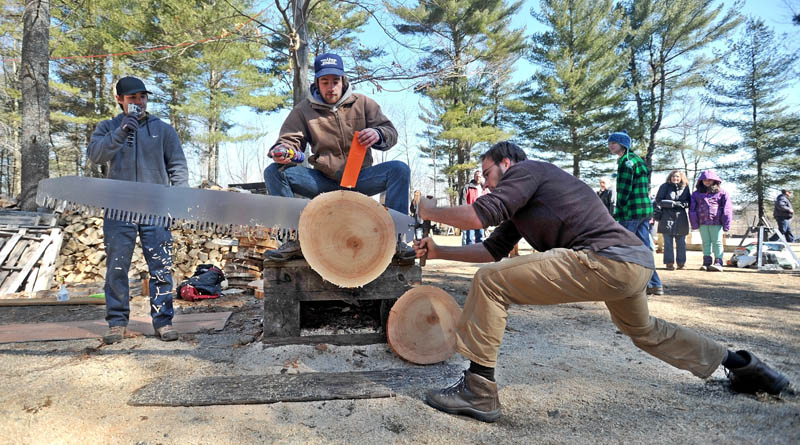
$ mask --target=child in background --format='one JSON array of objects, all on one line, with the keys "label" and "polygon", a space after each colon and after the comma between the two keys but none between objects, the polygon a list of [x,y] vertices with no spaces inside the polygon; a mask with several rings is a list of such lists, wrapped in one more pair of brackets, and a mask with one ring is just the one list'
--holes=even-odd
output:
[{"label": "child in background", "polygon": [[[703,245],[703,263],[702,270],[722,272],[723,268],[723,248],[722,233],[729,231],[732,220],[732,205],[726,191],[721,188],[721,179],[711,170],[705,170],[700,176],[696,185],[696,190],[691,194],[689,213],[689,217],[693,231],[699,229]],[[712,249],[714,257],[712,261]]]}]

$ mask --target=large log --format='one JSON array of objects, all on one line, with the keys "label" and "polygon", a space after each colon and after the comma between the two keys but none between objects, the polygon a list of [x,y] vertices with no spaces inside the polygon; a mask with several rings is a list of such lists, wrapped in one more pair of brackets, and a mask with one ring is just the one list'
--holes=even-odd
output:
[{"label": "large log", "polygon": [[326,280],[339,286],[349,288],[363,286],[381,275],[391,261],[396,249],[396,238],[393,220],[386,209],[378,202],[360,193],[340,190],[322,194],[312,199],[301,214],[298,231],[300,243],[304,257],[310,266]]},{"label": "large log", "polygon": [[396,301],[389,314],[387,325],[387,340],[392,350],[403,359],[416,364],[431,364],[446,360],[455,352],[455,338],[456,325],[461,313],[461,309],[452,297],[442,289],[432,286],[418,286],[408,291]]}]

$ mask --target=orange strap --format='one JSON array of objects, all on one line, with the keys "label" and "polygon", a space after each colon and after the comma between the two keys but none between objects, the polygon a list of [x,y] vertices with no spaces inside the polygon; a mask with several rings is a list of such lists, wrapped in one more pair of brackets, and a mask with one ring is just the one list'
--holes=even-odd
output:
[{"label": "orange strap", "polygon": [[359,133],[357,130],[354,134],[350,149],[343,174],[340,184],[341,187],[352,188],[356,185],[366,152],[366,147],[360,144],[358,140]]}]

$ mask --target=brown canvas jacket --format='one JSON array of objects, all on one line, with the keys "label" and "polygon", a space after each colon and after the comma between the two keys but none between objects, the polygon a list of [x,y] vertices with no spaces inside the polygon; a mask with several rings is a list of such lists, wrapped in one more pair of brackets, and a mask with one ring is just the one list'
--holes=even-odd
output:
[{"label": "brown canvas jacket", "polygon": [[[312,153],[309,159],[311,165],[331,179],[340,180],[344,169],[354,132],[373,127],[381,133],[382,141],[371,148],[386,150],[397,144],[397,131],[375,101],[361,94],[351,92],[349,84],[339,103],[333,105],[325,103],[311,96],[293,109],[282,125],[279,138],[275,145],[280,145],[305,152],[306,143],[310,144]],[[361,169],[369,167],[373,162],[371,150],[367,150]]]}]

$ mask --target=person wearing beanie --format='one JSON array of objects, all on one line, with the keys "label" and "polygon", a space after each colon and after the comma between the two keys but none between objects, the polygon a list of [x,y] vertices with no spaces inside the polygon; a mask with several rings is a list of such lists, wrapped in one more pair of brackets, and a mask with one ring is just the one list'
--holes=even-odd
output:
[{"label": "person wearing beanie", "polygon": [[[100,122],[91,137],[87,150],[87,158],[95,164],[106,164],[107,177],[111,179],[176,186],[188,186],[188,165],[177,133],[171,125],[151,115],[147,110],[149,92],[140,78],[128,76],[118,80],[115,87],[115,98],[122,111],[115,118]],[[109,328],[102,338],[105,344],[117,343],[124,338],[129,319],[129,300],[128,273],[138,235],[150,274],[150,302],[152,322],[155,332],[164,341],[178,340],[178,332],[171,326],[174,313],[172,295],[172,237],[169,229],[155,225],[131,223],[104,218],[103,223],[104,242],[106,254],[106,280],[105,284],[106,318]]]},{"label": "person wearing beanie", "polygon": [[692,230],[699,230],[703,247],[703,263],[701,270],[716,272],[722,272],[724,248],[723,241],[723,232],[729,232],[733,217],[732,203],[728,194],[721,186],[723,180],[712,170],[703,171],[697,181],[695,190],[690,197],[689,216]]},{"label": "person wearing beanie", "polygon": [[[373,165],[372,149],[386,151],[396,144],[398,135],[391,121],[384,115],[376,102],[363,94],[355,93],[346,76],[342,59],[338,54],[326,53],[316,57],[314,63],[315,77],[308,98],[295,105],[281,127],[278,139],[270,149],[268,154],[274,162],[264,170],[264,179],[270,195],[292,197],[296,194],[309,198],[327,192],[341,189],[340,184],[355,132],[359,132],[359,143],[367,149],[354,190],[370,196],[386,192],[385,206],[404,214],[408,214],[409,202],[410,169],[403,161],[395,160]],[[282,261],[302,257],[299,242],[290,240],[277,249],[265,253],[267,260]],[[398,240],[395,258],[404,262],[414,262],[414,250],[408,245]],[[312,155],[308,157],[309,169],[302,165],[307,146],[310,146]],[[294,156],[283,156],[288,152]]]},{"label": "person wearing beanie", "polygon": [[[641,350],[677,368],[686,370],[701,378],[709,378],[721,365],[728,370],[731,390],[738,392],[779,394],[790,387],[790,380],[746,350],[728,350],[724,344],[693,330],[653,316],[649,313],[646,288],[655,266],[652,252],[632,233],[616,223],[589,186],[554,164],[529,159],[520,147],[506,141],[495,144],[479,158],[488,193],[479,197],[471,204],[452,207],[438,207],[433,199],[421,198],[418,207],[418,217],[465,230],[495,226],[493,233],[481,243],[461,246],[439,246],[430,236],[414,242],[418,257],[427,254],[427,258],[483,264],[475,273],[455,331],[455,350],[470,362],[460,378],[448,387],[426,391],[424,402],[440,411],[474,417],[482,421],[493,422],[502,416],[501,395],[495,373],[507,324],[516,323],[508,314],[511,305],[547,305],[588,301],[604,302],[614,324]],[[522,238],[535,249],[532,253],[511,258],[505,257]],[[602,346],[598,345],[575,362],[603,360]],[[581,328],[578,324],[562,328],[568,337]],[[531,367],[531,380],[542,380]],[[629,366],[616,372],[624,373],[636,371]],[[570,385],[569,378],[561,384]]]},{"label": "person wearing beanie", "polygon": [[[617,197],[614,217],[621,225],[632,232],[649,248],[651,247],[650,240],[650,220],[653,214],[652,202],[649,195],[649,173],[644,160],[631,150],[631,139],[625,131],[612,133],[608,139],[608,146],[611,153],[618,156],[616,191]],[[654,270],[647,289],[648,294],[663,295],[663,287],[658,273]]]},{"label": "person wearing beanie", "polygon": [[776,199],[774,205],[773,216],[777,222],[778,230],[784,237],[788,243],[792,243],[796,240],[791,230],[791,219],[793,218],[794,212],[791,202],[792,191],[787,189],[783,189]]}]

